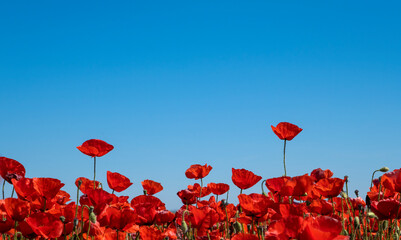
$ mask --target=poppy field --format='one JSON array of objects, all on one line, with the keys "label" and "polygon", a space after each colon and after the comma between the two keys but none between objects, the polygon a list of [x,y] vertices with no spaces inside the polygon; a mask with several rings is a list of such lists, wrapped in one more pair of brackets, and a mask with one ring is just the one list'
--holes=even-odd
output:
[{"label": "poppy field", "polygon": [[[207,176],[214,168],[207,164],[203,165],[197,164],[191,165],[185,172],[186,177],[194,180],[193,185],[185,186],[177,194],[177,200],[182,202],[181,208],[175,212],[169,211],[161,199],[156,196],[163,188],[162,184],[148,179],[142,181],[143,195],[135,196],[116,196],[116,192],[121,193],[132,185],[129,178],[116,172],[107,171],[107,184],[96,181],[96,159],[112,151],[114,147],[105,141],[94,139],[88,140],[76,148],[93,159],[93,179],[78,177],[75,182],[77,192],[69,193],[62,190],[64,185],[60,180],[52,178],[25,178],[25,167],[16,160],[0,156],[0,174],[2,178],[2,200],[0,200],[0,239],[58,239],[81,240],[85,239],[152,240],[175,239],[198,240],[263,240],[314,239],[318,240],[369,239],[400,239],[401,197],[401,169],[390,171],[386,166],[373,171],[371,185],[366,196],[353,198],[348,191],[348,179],[335,177],[331,170],[314,169],[308,174],[300,176],[287,176],[285,154],[288,143],[303,130],[292,123],[281,122],[276,127],[272,126],[272,130],[283,143],[283,177],[267,178],[256,175],[249,169],[232,169],[231,182],[241,190],[238,196],[229,195],[230,187],[227,183],[215,183],[207,181]],[[242,192],[258,184],[261,191],[254,193]],[[5,184],[12,184],[12,192],[5,192]],[[229,203],[232,198],[237,198],[239,204]]]}]

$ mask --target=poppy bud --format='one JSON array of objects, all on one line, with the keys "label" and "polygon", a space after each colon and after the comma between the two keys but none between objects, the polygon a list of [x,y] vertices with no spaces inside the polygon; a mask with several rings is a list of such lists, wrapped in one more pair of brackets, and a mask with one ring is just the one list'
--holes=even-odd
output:
[{"label": "poppy bud", "polygon": [[64,216],[60,216],[59,219],[62,220],[60,221],[64,223],[65,221],[65,217]]},{"label": "poppy bud", "polygon": [[79,189],[82,184],[82,181],[81,178],[78,182],[78,187]]},{"label": "poppy bud", "polygon": [[343,190],[340,194],[342,198],[347,199],[348,197],[348,196]]},{"label": "poppy bud", "polygon": [[389,168],[387,167],[383,167],[379,169],[379,171],[384,172],[390,171],[389,170]]},{"label": "poppy bud", "polygon": [[236,233],[238,233],[242,231],[242,224],[241,224],[237,221],[233,224],[234,230],[235,228]]},{"label": "poppy bud", "polygon": [[372,212],[368,212],[367,215],[368,218],[377,218],[375,219],[379,218]]},{"label": "poppy bud", "polygon": [[354,219],[354,224],[355,228],[359,228],[360,224],[360,220],[358,216],[357,215]]},{"label": "poppy bud", "polygon": [[359,198],[359,190],[355,190],[354,192],[357,198],[358,196]]},{"label": "poppy bud", "polygon": [[91,212],[89,215],[89,219],[92,223],[96,223],[97,218],[94,212]]},{"label": "poppy bud", "polygon": [[188,232],[188,227],[186,222],[184,221],[186,220],[182,220],[181,229],[182,230],[184,234]]}]

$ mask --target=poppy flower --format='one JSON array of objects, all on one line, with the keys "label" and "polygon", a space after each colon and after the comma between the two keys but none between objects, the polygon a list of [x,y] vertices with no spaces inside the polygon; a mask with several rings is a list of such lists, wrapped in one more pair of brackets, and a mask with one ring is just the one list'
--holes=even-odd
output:
[{"label": "poppy flower", "polygon": [[398,219],[401,218],[401,204],[398,200],[394,199],[386,199],[382,200],[378,201],[380,202],[374,201],[371,204],[371,209],[376,215],[379,219],[380,220],[386,220],[398,218]]},{"label": "poppy flower", "polygon": [[38,193],[35,190],[33,184],[33,179],[29,178],[23,178],[18,181],[16,179],[12,179],[12,183],[14,187],[15,191],[20,199],[24,200],[31,201],[38,197]]},{"label": "poppy flower", "polygon": [[25,169],[23,165],[17,161],[16,160],[4,157],[0,157],[0,173],[1,177],[9,183],[12,184],[12,179],[14,179],[19,180],[25,176]]},{"label": "poppy flower", "polygon": [[238,233],[240,234],[236,234],[232,239],[233,240],[259,240],[258,236],[250,234],[244,233]]},{"label": "poppy flower", "polygon": [[202,198],[210,194],[211,192],[209,188],[208,187],[204,187],[200,188],[202,187],[197,183],[193,184],[195,185],[188,185],[188,190],[192,191],[196,196]]},{"label": "poppy flower", "polygon": [[148,226],[141,226],[139,231],[141,238],[141,239],[146,240],[163,240],[165,237],[163,233],[158,229],[156,227]]},{"label": "poppy flower", "polygon": [[229,189],[230,188],[228,184],[222,183],[209,183],[207,186],[213,194],[217,195],[221,195],[227,192]]},{"label": "poppy flower", "polygon": [[239,203],[246,215],[255,217],[259,218],[266,214],[268,210],[269,207],[272,206],[273,202],[272,200],[262,194],[253,193],[249,195],[243,194],[238,195]]},{"label": "poppy flower", "polygon": [[323,197],[330,198],[338,196],[342,190],[345,180],[337,178],[325,178],[327,179],[322,179],[318,181],[315,185],[315,188]]},{"label": "poppy flower", "polygon": [[37,235],[47,239],[57,238],[61,236],[63,231],[63,223],[55,216],[49,213],[43,212],[38,212],[40,213],[35,213],[31,215],[26,220],[26,221]]},{"label": "poppy flower", "polygon": [[207,176],[212,169],[212,167],[206,164],[203,166],[199,164],[194,164],[196,165],[191,165],[190,168],[187,169],[185,173],[186,177],[190,179],[196,179],[194,180],[201,179]]},{"label": "poppy flower", "polygon": [[183,190],[180,191],[176,193],[180,198],[183,204],[194,204],[196,202],[198,195],[195,193],[187,189]]},{"label": "poppy flower", "polygon": [[33,186],[35,190],[39,195],[39,196],[49,200],[53,199],[59,192],[60,190],[65,184],[61,183],[61,181],[57,179],[53,178],[33,178]]},{"label": "poppy flower", "polygon": [[145,195],[141,195],[136,197],[131,200],[131,205],[135,212],[138,216],[138,222],[137,220],[138,225],[154,224],[153,223],[154,221],[158,211],[165,210],[165,204],[159,199],[157,197]]},{"label": "poppy flower", "polygon": [[91,139],[86,141],[82,144],[83,145],[77,147],[81,152],[89,156],[94,157],[99,157],[103,156],[112,150],[113,150],[114,147],[106,142],[102,140],[96,139]]},{"label": "poppy flower", "polygon": [[107,171],[107,182],[109,187],[114,191],[119,192],[123,191],[133,184],[134,183],[131,183],[129,179],[123,175],[116,172],[115,173],[113,172]]},{"label": "poppy flower", "polygon": [[242,190],[247,189],[253,186],[262,179],[262,177],[254,174],[254,173],[245,169],[236,169],[232,168],[232,180],[234,184]]},{"label": "poppy flower", "polygon": [[[94,189],[96,184],[97,187],[95,188],[98,189],[100,184],[101,183],[97,181],[96,180],[94,185],[94,181],[86,178],[84,177],[80,177],[76,179],[75,184],[79,188],[82,193],[86,194],[87,189]],[[79,187],[79,183],[81,180],[81,184]]]},{"label": "poppy flower", "polygon": [[142,181],[141,183],[143,187],[146,192],[147,195],[153,195],[163,190],[163,188],[161,184],[157,182],[150,180],[147,179],[147,180]]},{"label": "poppy flower", "polygon": [[392,192],[396,192],[401,193],[401,169],[397,169],[393,171],[386,173],[381,177],[382,185],[387,189],[391,190]]},{"label": "poppy flower", "polygon": [[280,122],[276,127],[272,126],[271,127],[273,131],[281,140],[285,140],[289,141],[291,140],[300,133],[303,129],[302,129],[295,125],[287,122]]},{"label": "poppy flower", "polygon": [[321,168],[317,168],[312,171],[310,175],[313,179],[315,183],[321,179],[329,178],[333,176],[333,172],[330,170],[329,169],[323,170]]},{"label": "poppy flower", "polygon": [[22,221],[28,216],[30,211],[30,207],[28,202],[13,198],[8,198],[4,200],[5,205],[4,206],[6,211],[8,215],[9,216],[15,221],[21,222]]}]

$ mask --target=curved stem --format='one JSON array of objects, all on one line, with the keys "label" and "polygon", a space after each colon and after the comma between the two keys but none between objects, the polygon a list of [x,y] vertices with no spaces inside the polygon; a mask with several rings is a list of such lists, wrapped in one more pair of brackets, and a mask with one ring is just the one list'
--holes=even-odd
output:
[{"label": "curved stem", "polygon": [[379,170],[375,170],[372,175],[371,184],[371,189],[373,186],[374,174]]},{"label": "curved stem", "polygon": [[283,157],[284,171],[284,176],[287,176],[286,171],[285,155],[286,145],[286,141],[288,140],[284,139],[284,144]]},{"label": "curved stem", "polygon": [[264,195],[265,194],[264,190],[263,185],[266,181],[267,180],[263,180],[261,184],[262,194]]}]

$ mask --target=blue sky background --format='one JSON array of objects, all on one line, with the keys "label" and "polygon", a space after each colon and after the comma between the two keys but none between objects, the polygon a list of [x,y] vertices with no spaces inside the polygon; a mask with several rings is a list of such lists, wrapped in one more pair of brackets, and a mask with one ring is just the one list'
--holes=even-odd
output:
[{"label": "blue sky background", "polygon": [[[27,168],[27,177],[55,177],[66,184],[65,189],[75,198],[74,180],[78,177],[93,177],[93,161],[75,148],[87,139],[96,138],[104,140],[115,146],[114,150],[98,160],[97,178],[106,184],[106,170],[124,174],[135,184],[122,195],[135,196],[142,193],[141,180],[150,179],[163,183],[164,191],[156,195],[172,210],[181,206],[176,192],[195,182],[185,178],[184,172],[192,163],[209,164],[214,168],[204,182],[225,182],[231,185],[231,201],[240,191],[231,183],[231,168],[246,168],[265,178],[282,176],[282,143],[269,128],[285,120],[305,129],[287,147],[287,173],[292,176],[311,172],[315,168],[331,169],[336,177],[350,176],[350,190],[358,189],[364,194],[368,189],[372,171],[383,166],[393,169],[401,167],[401,24],[400,1],[330,1],[150,1],[39,1],[0,2],[0,155],[18,160]],[[259,185],[244,193],[260,191]]]}]

